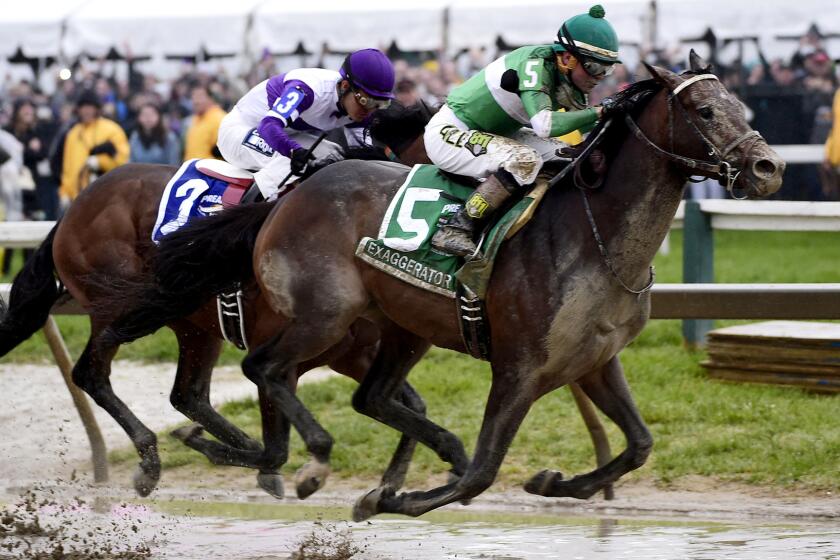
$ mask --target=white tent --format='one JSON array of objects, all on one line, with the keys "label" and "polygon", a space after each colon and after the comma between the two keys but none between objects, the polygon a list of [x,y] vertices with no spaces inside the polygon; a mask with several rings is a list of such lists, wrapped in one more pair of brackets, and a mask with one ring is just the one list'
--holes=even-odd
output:
[{"label": "white tent", "polygon": [[[113,48],[124,55],[130,52],[136,56],[193,55],[204,49],[211,54],[275,52],[292,52],[300,42],[309,52],[319,52],[325,42],[333,51],[347,51],[367,46],[387,47],[393,42],[403,50],[434,50],[443,46],[445,33],[450,54],[471,46],[490,46],[498,36],[510,45],[552,42],[560,23],[569,16],[587,11],[597,0],[371,0],[353,3],[346,0],[321,0],[294,3],[287,0],[141,0],[137,2],[115,2],[111,0],[41,0],[35,5],[9,1],[0,14],[0,56],[11,56],[20,46],[25,55],[35,57],[59,54],[60,49],[70,57],[85,53],[100,57]],[[767,56],[788,56],[797,48],[794,41],[779,41],[776,36],[802,34],[813,21],[825,32],[840,33],[840,9],[836,1],[800,0],[794,2],[775,0],[657,0],[657,46],[673,46],[686,39],[699,36],[710,26],[720,38],[757,35]],[[636,50],[627,45],[648,43],[652,33],[651,0],[603,0],[608,20],[616,27],[622,44],[622,57],[631,62]],[[828,43],[836,57],[840,39]],[[728,48],[726,58],[734,58],[733,47]],[[62,23],[67,25],[62,39]]]},{"label": "white tent", "polygon": [[333,51],[348,51],[370,46],[385,49],[394,41],[402,50],[433,50],[440,47],[443,35],[443,10],[446,0],[404,0],[397,2],[381,0],[366,0],[362,2],[351,2],[334,0],[294,3],[287,0],[269,0],[257,8],[254,15],[253,33],[249,39],[254,53],[266,49],[276,53],[293,51],[300,42],[309,52],[319,52],[325,43]]},{"label": "white tent", "polygon": [[[596,0],[523,0],[517,3],[501,0],[452,0],[450,10],[450,47],[454,50],[483,45],[492,45],[498,36],[511,45],[550,43],[554,41],[559,27],[564,20],[574,15],[587,12]],[[603,3],[606,8],[606,17],[615,28],[621,41],[625,43],[639,43],[643,41],[644,27],[649,10],[649,0],[611,0]]]},{"label": "white tent", "polygon": [[135,56],[192,55],[204,49],[211,54],[233,53],[238,54],[244,50],[246,34],[250,16],[260,0],[140,0],[136,2],[115,2],[111,0],[90,0],[69,17],[63,43],[65,52],[72,57],[84,52],[94,56],[103,56],[111,47],[121,54],[130,53]]},{"label": "white tent", "polygon": [[699,37],[710,27],[719,39],[728,39],[750,36],[758,38],[761,48],[768,58],[780,57],[787,58],[797,49],[797,42],[780,40],[777,36],[791,36],[804,35],[811,23],[817,23],[823,32],[840,33],[840,5],[836,2],[827,2],[823,0],[799,0],[782,2],[775,0],[742,0],[735,2],[731,0],[658,0],[658,42],[662,45],[674,45],[683,40]]},{"label": "white tent", "polygon": [[36,6],[23,2],[5,2],[0,15],[0,57],[11,57],[20,47],[25,56],[34,58],[59,55],[60,46],[62,22],[84,2],[84,0],[40,0]]}]

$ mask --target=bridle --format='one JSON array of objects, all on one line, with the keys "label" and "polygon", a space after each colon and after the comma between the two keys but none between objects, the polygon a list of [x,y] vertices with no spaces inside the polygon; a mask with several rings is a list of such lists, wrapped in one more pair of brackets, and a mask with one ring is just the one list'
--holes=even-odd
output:
[{"label": "bridle", "polygon": [[[669,93],[667,106],[668,110],[668,130],[671,147],[669,152],[657,145],[646,136],[629,114],[625,114],[624,120],[631,132],[659,155],[681,164],[691,169],[701,170],[711,176],[718,176],[720,182],[735,199],[742,200],[746,198],[746,194],[738,196],[735,191],[734,185],[743,168],[746,158],[746,152],[739,168],[725,160],[733,150],[749,139],[754,143],[763,138],[757,130],[750,130],[731,142],[721,151],[704,135],[679,100],[678,95],[681,91],[702,80],[719,79],[713,74],[700,74],[687,79],[681,83]],[[716,160],[711,162],[686,157],[674,153],[674,127],[673,108],[674,104],[679,109],[685,121],[691,128],[704,144],[708,155]]]},{"label": "bridle", "polygon": [[[753,138],[753,143],[762,138],[759,132],[752,130],[740,136],[720,151],[715,146],[700,130],[677,97],[681,91],[702,80],[718,80],[717,76],[710,74],[699,74],[685,80],[668,94],[668,124],[671,147],[670,152],[658,146],[645,135],[629,114],[625,114],[624,120],[631,132],[641,141],[651,148],[656,154],[681,164],[691,169],[701,170],[712,176],[716,175],[735,199],[743,199],[747,196],[737,197],[733,189],[741,170],[726,161],[726,157],[737,147],[749,139]],[[709,156],[716,159],[712,162],[691,158],[674,153],[674,133],[673,104],[680,109],[685,120],[704,143]],[[606,266],[621,286],[626,291],[639,297],[650,290],[655,282],[655,270],[653,266],[649,266],[649,280],[645,286],[640,289],[633,289],[624,282],[618,274],[596,224],[586,191],[592,189],[574,182],[581,193],[588,220],[595,240]],[[587,157],[611,123],[608,119],[593,141],[588,144],[568,167],[549,182],[551,186],[562,180],[570,168],[575,167]],[[746,157],[746,151],[741,164],[743,167]]]}]

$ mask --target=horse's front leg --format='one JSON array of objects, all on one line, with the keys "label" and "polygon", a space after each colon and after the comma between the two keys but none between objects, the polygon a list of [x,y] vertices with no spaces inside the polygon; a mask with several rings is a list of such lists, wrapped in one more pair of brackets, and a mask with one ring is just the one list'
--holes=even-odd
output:
[{"label": "horse's front leg", "polygon": [[413,516],[417,516],[444,505],[458,501],[470,500],[491,486],[496,477],[511,442],[534,400],[534,396],[516,380],[515,376],[497,375],[494,367],[494,378],[487,404],[481,430],[473,459],[461,478],[443,486],[426,491],[404,493],[397,495],[386,489],[374,490],[358,500],[353,510],[354,520],[359,521],[379,513],[397,513]]},{"label": "horse's front leg", "polygon": [[[401,432],[404,436],[399,449],[411,438],[429,447],[444,461],[452,465],[451,474],[458,478],[466,471],[469,461],[462,443],[458,437],[425,417],[425,408],[405,379],[411,369],[425,353],[429,346],[427,341],[395,325],[391,325],[382,331],[378,352],[370,368],[354,395],[352,401],[354,409],[375,419]],[[398,450],[389,469],[397,471],[407,469],[411,456]],[[391,484],[393,490],[400,488],[392,483],[399,478],[387,472],[382,484]],[[395,466],[395,461],[401,461],[404,466]]]},{"label": "horse's front leg", "polygon": [[568,480],[563,480],[562,475],[555,471],[543,471],[535,475],[525,486],[525,490],[531,493],[551,497],[571,497],[586,499],[632,470],[640,467],[645,463],[653,444],[652,438],[634,402],[625,378],[619,360],[616,355],[602,368],[586,375],[577,380],[579,385],[600,410],[616,423],[625,435],[627,446],[625,450],[610,462],[586,474],[576,476]]}]

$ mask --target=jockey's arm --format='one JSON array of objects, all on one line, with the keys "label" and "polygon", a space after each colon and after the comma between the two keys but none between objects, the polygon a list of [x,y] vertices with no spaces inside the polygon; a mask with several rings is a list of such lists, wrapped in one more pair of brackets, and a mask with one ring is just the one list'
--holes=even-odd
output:
[{"label": "jockey's arm", "polygon": [[539,90],[521,91],[520,97],[530,120],[531,125],[535,133],[539,136],[545,138],[561,136],[577,130],[587,131],[593,127],[598,119],[597,109],[593,108],[562,112],[552,110],[552,104],[549,95]]},{"label": "jockey's arm", "polygon": [[312,101],[311,97],[304,88],[294,82],[287,84],[281,94],[277,96],[266,115],[261,121],[258,127],[258,133],[275,151],[289,158],[293,150],[301,148],[300,144],[290,138],[286,132],[286,127],[299,117],[301,113],[311,105]]}]

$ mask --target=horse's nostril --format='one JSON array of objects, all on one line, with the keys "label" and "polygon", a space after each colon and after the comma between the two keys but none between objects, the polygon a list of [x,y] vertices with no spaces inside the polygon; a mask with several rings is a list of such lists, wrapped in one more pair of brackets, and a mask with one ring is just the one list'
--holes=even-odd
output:
[{"label": "horse's nostril", "polygon": [[766,159],[762,159],[757,161],[753,164],[753,172],[756,177],[771,177],[776,174],[778,169],[776,163],[770,160]]}]

